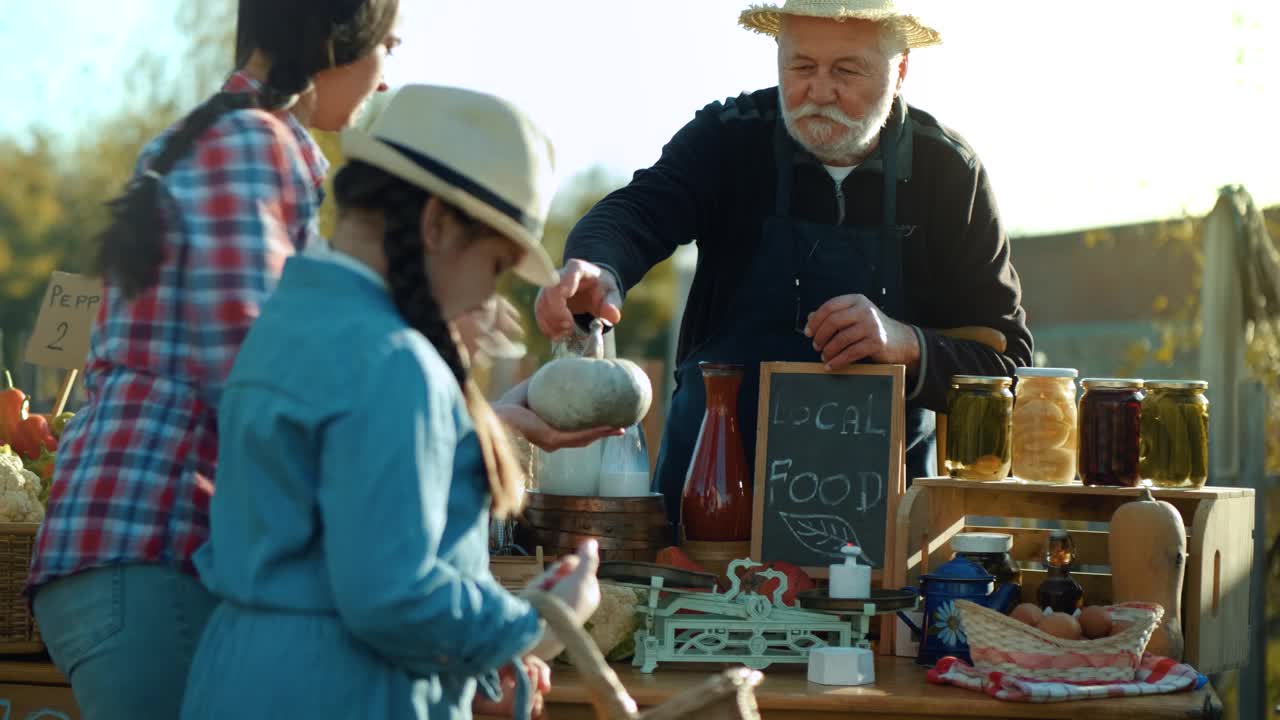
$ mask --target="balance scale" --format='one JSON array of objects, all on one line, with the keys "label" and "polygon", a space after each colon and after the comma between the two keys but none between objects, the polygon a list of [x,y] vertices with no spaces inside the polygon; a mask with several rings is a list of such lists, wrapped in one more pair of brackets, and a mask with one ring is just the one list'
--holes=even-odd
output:
[{"label": "balance scale", "polygon": [[[750,588],[742,587],[741,571],[763,566],[749,559],[737,559],[728,566],[730,586],[726,593],[715,591],[713,576],[643,563],[602,563],[600,577],[637,591],[641,597],[635,611],[643,616],[642,627],[636,631],[633,665],[645,673],[652,673],[660,663],[732,663],[759,670],[776,663],[807,663],[810,649],[825,647],[871,647],[867,637],[873,616],[915,606],[917,597],[909,593],[874,591],[872,599],[844,600],[826,598],[825,590],[799,593],[800,608],[786,606],[782,599],[788,588],[785,574],[771,569],[752,574]],[[768,578],[776,578],[779,584],[770,598],[755,592]],[[708,592],[664,586],[669,579],[687,587],[709,587]],[[648,583],[644,585],[641,575],[648,575]]]}]

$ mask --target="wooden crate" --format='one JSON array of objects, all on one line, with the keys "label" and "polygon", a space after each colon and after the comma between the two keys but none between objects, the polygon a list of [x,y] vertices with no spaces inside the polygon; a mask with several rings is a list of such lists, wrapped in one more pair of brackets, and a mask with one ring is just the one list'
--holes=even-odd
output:
[{"label": "wooden crate", "polygon": [[[973,520],[980,517],[1008,519],[1013,524],[1022,519],[1107,523],[1119,505],[1137,498],[1139,489],[1041,485],[1007,481],[986,483],[945,478],[917,478],[899,504],[896,527],[896,586],[916,586],[920,575],[952,558],[948,540],[958,532],[988,531],[1014,535],[1013,559],[1022,562],[1039,562],[1048,529],[983,527]],[[1195,490],[1152,489],[1155,497],[1171,503],[1181,514],[1189,534],[1182,607],[1182,622],[1186,643],[1185,660],[1205,674],[1241,668],[1247,660],[1254,521],[1254,490],[1245,488],[1207,487]],[[1106,531],[1069,530],[1078,547],[1077,564],[1098,567],[1098,572],[1072,572],[1084,588],[1086,604],[1104,604],[1112,600]],[[1034,598],[1045,571],[1023,569],[1023,598]]]},{"label": "wooden crate", "polygon": [[530,582],[544,571],[546,566],[542,546],[537,546],[533,556],[490,556],[490,571],[503,587],[512,592],[519,592]]}]

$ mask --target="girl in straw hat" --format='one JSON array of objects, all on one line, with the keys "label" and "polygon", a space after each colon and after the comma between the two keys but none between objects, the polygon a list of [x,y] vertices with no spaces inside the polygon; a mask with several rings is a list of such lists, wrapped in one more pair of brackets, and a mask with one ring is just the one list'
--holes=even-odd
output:
[{"label": "girl in straw hat", "polygon": [[[429,718],[469,716],[477,686],[495,699],[499,667],[522,667],[514,708],[531,711],[529,680],[546,687],[545,667],[530,657],[550,657],[556,648],[528,603],[502,589],[488,570],[488,517],[508,515],[521,506],[523,482],[493,411],[469,380],[450,322],[493,297],[499,276],[509,270],[540,286],[558,278],[539,240],[550,201],[551,148],[520,111],[494,97],[452,88],[410,86],[400,90],[368,131],[348,130],[342,140],[348,163],[334,179],[340,219],[330,248],[314,248],[287,262],[279,286],[248,335],[225,388],[220,414],[219,486],[211,507],[211,540],[195,557],[203,580],[221,600],[200,640],[182,714],[188,720],[244,716],[283,718]],[[594,544],[541,579],[584,620],[599,602]]]},{"label": "girl in straw hat", "polygon": [[305,127],[336,130],[348,124],[360,105],[380,86],[384,58],[394,45],[398,0],[244,0],[238,19],[242,64],[220,92],[144,148],[128,190],[110,204],[111,224],[100,237],[99,260],[106,298],[95,327],[85,377],[89,403],[66,428],[28,583],[41,633],[57,666],[69,678],[82,714],[94,720],[176,717],[194,644],[215,600],[197,580],[190,557],[208,533],[207,509],[213,488],[217,441],[216,416],[224,380],[245,333],[288,257],[312,238],[328,164]]}]

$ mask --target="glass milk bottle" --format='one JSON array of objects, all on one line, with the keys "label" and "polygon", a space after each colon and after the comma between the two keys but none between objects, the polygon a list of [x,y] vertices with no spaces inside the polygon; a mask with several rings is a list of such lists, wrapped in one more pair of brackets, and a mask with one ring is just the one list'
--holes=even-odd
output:
[{"label": "glass milk bottle", "polygon": [[603,448],[602,454],[598,494],[604,497],[641,497],[650,495],[650,462],[643,428],[638,424],[627,429],[622,436],[605,438],[602,442]]}]

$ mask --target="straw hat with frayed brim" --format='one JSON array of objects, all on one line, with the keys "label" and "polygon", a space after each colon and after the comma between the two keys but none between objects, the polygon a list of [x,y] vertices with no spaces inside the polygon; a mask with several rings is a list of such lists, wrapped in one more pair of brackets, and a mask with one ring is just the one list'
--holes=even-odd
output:
[{"label": "straw hat with frayed brim", "polygon": [[825,18],[841,21],[848,19],[858,19],[892,23],[902,35],[908,48],[918,48],[941,44],[942,40],[938,32],[922,23],[913,15],[904,11],[900,3],[890,0],[786,0],[782,5],[773,4],[753,5],[741,13],[739,23],[745,28],[764,34],[776,37],[780,31],[783,15],[794,15]]},{"label": "straw hat with frayed brim", "polygon": [[345,158],[366,162],[426,190],[513,240],[527,251],[514,272],[539,287],[556,284],[560,277],[540,241],[554,191],[553,151],[549,141],[518,108],[497,97],[464,89],[410,84],[400,89],[366,129],[345,129],[340,140]]}]

